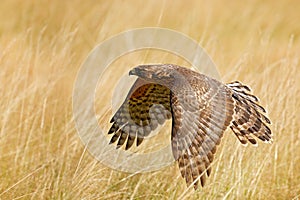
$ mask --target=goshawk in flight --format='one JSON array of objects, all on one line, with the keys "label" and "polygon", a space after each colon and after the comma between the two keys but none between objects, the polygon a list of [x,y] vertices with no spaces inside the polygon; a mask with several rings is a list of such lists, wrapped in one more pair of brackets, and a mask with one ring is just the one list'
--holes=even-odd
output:
[{"label": "goshawk in flight", "polygon": [[258,102],[258,98],[252,94],[250,88],[237,81],[226,84],[224,84],[214,79],[186,68],[170,64],[161,64],[159,65],[141,65],[132,69],[128,74],[138,76],[138,78],[130,90],[124,102],[109,122],[113,123],[108,133],[113,135],[109,143],[117,143],[117,147],[125,146],[126,150],[130,148],[136,140],[137,147],[141,144],[144,138],[157,128],[159,124],[163,124],[167,119],[172,119],[172,126],[171,141],[173,156],[178,163],[181,174],[185,179],[188,186],[192,184],[196,190],[200,182],[203,187],[206,179],[212,171],[210,165],[213,160],[216,149],[226,128],[230,127],[233,132],[242,144],[250,143],[256,145],[257,143],[256,138],[268,143],[272,142],[271,131],[267,125],[271,123],[269,119],[265,116],[266,111]]}]

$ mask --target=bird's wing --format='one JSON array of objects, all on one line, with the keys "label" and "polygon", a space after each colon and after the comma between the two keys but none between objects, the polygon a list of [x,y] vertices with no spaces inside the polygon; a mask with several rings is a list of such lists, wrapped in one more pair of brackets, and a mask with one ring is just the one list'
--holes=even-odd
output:
[{"label": "bird's wing", "polygon": [[270,129],[267,125],[272,122],[265,116],[266,111],[259,103],[258,98],[250,93],[251,92],[250,88],[244,85],[239,82],[235,81],[227,84],[227,87],[231,89],[232,97],[234,101],[234,112],[233,119],[231,123],[230,127],[237,137],[242,144],[247,144],[248,140],[251,144],[257,145],[256,137],[265,142],[270,143],[272,142],[272,134]]},{"label": "bird's wing", "polygon": [[112,118],[110,122],[113,123],[108,133],[113,135],[109,143],[117,142],[117,147],[120,147],[126,142],[125,150],[129,149],[133,144],[136,137],[136,146],[140,145],[144,138],[150,134],[154,130],[158,127],[158,123],[159,124],[163,125],[166,120],[171,118],[170,105],[170,90],[167,88],[161,85],[148,82],[142,79],[138,78],[131,88],[125,100],[121,106]]},{"label": "bird's wing", "polygon": [[[171,96],[171,109],[173,114],[172,135],[172,149],[174,157],[178,162],[180,171],[188,186],[192,184],[196,190],[200,182],[202,186],[205,184],[206,177],[210,175],[211,170],[210,165],[213,160],[217,145],[219,144],[225,130],[232,120],[233,110],[233,99],[228,97],[229,93],[224,85],[219,82],[211,79],[208,87],[197,88],[197,83],[189,89],[185,89],[185,91],[176,95],[172,93]],[[205,85],[202,80],[201,86]]]}]

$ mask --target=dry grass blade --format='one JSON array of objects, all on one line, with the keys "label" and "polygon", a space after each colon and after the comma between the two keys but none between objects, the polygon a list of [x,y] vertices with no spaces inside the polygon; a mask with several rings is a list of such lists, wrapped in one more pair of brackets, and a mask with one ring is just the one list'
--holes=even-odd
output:
[{"label": "dry grass blade", "polygon": [[[300,40],[299,17],[300,4],[295,1],[229,1],[225,2],[207,1],[172,2],[144,1],[127,2],[123,1],[58,1],[36,1],[2,0],[0,4],[0,114],[0,199],[177,199],[181,197],[185,199],[299,199],[300,189],[300,114],[300,68],[299,64]],[[271,128],[274,135],[274,141],[271,145],[260,143],[258,148],[242,147],[233,135],[227,130],[217,151],[215,160],[212,165],[212,173],[208,179],[205,187],[194,192],[192,188],[187,188],[175,164],[156,172],[145,174],[128,174],[112,170],[98,162],[86,151],[77,134],[72,115],[72,90],[77,71],[89,52],[94,46],[117,33],[133,28],[149,27],[156,26],[174,29],[190,36],[201,43],[211,56],[217,65],[224,82],[229,82],[237,80],[250,86],[254,94],[260,98],[261,104],[265,105],[272,123]],[[122,75],[128,73],[129,68],[144,63],[173,63],[184,66],[190,65],[181,58],[163,51],[149,49],[130,53],[116,60],[100,79],[96,97],[102,101],[96,101],[95,108],[97,114],[101,115],[99,124],[107,129],[112,112],[102,115],[103,111],[111,101],[114,89]],[[167,132],[161,140],[162,144],[170,138]]]}]

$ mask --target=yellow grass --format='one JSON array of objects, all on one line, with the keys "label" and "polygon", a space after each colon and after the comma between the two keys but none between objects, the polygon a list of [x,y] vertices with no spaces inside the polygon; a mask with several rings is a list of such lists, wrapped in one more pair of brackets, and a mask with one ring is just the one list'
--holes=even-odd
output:
[{"label": "yellow grass", "polygon": [[[0,5],[0,134],[0,199],[236,199],[300,199],[300,193],[300,102],[300,66],[299,62],[300,50],[300,4],[296,1],[229,1],[225,2],[221,1],[130,1],[41,1],[1,0]],[[260,143],[257,148],[250,146],[242,147],[231,132],[227,131],[217,152],[212,174],[205,187],[195,192],[191,189],[187,190],[176,163],[159,171],[143,174],[129,174],[111,170],[95,160],[85,149],[76,131],[72,113],[72,91],[77,72],[81,64],[95,45],[116,34],[132,28],[155,26],[173,29],[186,34],[200,43],[213,58],[224,81],[239,80],[251,86],[255,94],[259,96],[264,106],[268,109],[274,135],[274,143],[270,145]],[[124,56],[112,65],[124,66],[112,79],[116,80],[135,64],[155,62],[184,64],[180,58],[157,51],[142,51]],[[107,103],[112,95],[112,87],[101,88],[107,95]],[[110,86],[116,86],[114,81]],[[110,116],[104,116],[107,121]]]}]

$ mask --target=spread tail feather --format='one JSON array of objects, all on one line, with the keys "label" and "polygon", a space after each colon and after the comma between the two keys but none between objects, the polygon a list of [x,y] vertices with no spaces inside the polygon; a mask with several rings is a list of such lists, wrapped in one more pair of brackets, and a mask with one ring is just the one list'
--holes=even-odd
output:
[{"label": "spread tail feather", "polygon": [[266,111],[259,103],[259,99],[251,93],[251,89],[247,86],[237,81],[226,84],[231,91],[231,94],[234,101],[234,113],[233,118],[231,122],[230,127],[237,137],[241,143],[245,145],[249,142],[254,145],[257,145],[257,142],[255,138],[258,138],[264,142],[272,143],[272,134],[270,128],[267,126],[272,123],[265,115]]}]

